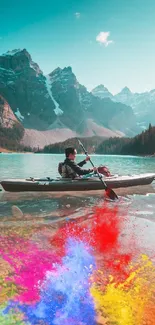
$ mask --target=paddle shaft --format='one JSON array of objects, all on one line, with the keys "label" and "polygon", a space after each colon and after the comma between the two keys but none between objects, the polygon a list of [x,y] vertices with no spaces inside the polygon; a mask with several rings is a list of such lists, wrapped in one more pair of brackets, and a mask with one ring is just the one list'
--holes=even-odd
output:
[{"label": "paddle shaft", "polygon": [[[103,180],[101,175],[99,174],[98,169],[96,172],[100,180],[103,184],[105,188],[106,189],[107,189],[107,185],[106,184]],[[87,157],[89,156],[88,153],[84,147],[80,140],[78,140],[78,141],[84,152]],[[95,166],[92,161],[93,160],[89,159],[90,162],[93,167],[95,167]]]},{"label": "paddle shaft", "polygon": [[[116,193],[110,188],[107,185],[103,180],[101,175],[99,173],[97,169],[97,174],[100,180],[104,186],[104,190],[105,190],[107,196],[112,200],[114,200],[118,199],[118,197]],[[79,144],[82,148],[84,152],[86,155],[87,157],[88,155],[88,153],[84,147],[80,140],[78,140]],[[92,161],[91,160],[90,158],[89,160],[90,162],[93,167],[95,167]]]}]

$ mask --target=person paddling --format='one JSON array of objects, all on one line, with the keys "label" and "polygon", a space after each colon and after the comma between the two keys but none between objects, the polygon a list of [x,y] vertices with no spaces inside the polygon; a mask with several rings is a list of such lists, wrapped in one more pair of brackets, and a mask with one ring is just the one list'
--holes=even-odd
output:
[{"label": "person paddling", "polygon": [[98,168],[94,167],[90,169],[86,169],[80,168],[90,160],[90,157],[88,156],[82,161],[81,162],[77,164],[75,161],[75,159],[77,154],[77,150],[73,147],[68,147],[70,148],[66,148],[65,151],[66,158],[64,162],[59,164],[59,171],[63,179],[64,178],[68,178],[75,179],[75,178],[80,176],[89,174],[98,170],[96,169]]}]

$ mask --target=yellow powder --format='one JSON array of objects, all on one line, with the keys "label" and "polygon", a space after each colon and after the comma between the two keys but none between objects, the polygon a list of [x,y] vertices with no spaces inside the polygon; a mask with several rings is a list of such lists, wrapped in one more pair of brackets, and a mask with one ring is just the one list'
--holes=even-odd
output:
[{"label": "yellow powder", "polygon": [[[94,298],[95,302],[96,308],[99,312],[102,312],[103,316],[107,317],[111,323],[114,323],[120,325],[142,325],[144,313],[145,308],[149,301],[155,287],[155,280],[153,281],[155,277],[155,269],[152,263],[146,255],[142,255],[140,260],[137,265],[130,267],[130,275],[124,282],[120,284],[115,282],[113,276],[110,275],[109,282],[105,288],[106,289],[101,291],[99,284],[94,283],[91,288],[91,293]],[[104,276],[101,272],[99,276],[104,277]],[[151,284],[148,280],[149,276],[151,280]]]}]

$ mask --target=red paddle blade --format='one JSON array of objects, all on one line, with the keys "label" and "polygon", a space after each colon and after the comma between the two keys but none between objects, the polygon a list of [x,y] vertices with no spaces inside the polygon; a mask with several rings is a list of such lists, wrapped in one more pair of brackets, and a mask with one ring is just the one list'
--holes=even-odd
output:
[{"label": "red paddle blade", "polygon": [[105,191],[107,197],[108,197],[112,200],[117,200],[118,198],[117,194],[110,188],[107,188]]}]

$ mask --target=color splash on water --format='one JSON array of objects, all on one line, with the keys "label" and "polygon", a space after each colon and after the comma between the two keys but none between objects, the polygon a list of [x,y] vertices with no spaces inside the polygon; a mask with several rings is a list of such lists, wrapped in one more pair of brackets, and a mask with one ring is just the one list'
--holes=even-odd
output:
[{"label": "color splash on water", "polygon": [[[51,238],[51,244],[54,248],[56,245],[58,253],[64,255],[65,251],[65,242],[70,236],[77,239],[83,241],[93,248],[93,253],[96,257],[97,261],[99,259],[99,264],[103,263],[102,264],[106,271],[107,275],[115,271],[115,275],[118,276],[120,281],[128,276],[127,267],[131,261],[133,256],[134,252],[131,251],[127,254],[121,252],[122,245],[122,241],[120,239],[120,235],[123,229],[126,219],[124,212],[120,214],[119,210],[117,206],[110,208],[106,205],[100,208],[95,208],[93,218],[89,219],[89,214],[88,216],[88,220],[80,223],[76,222],[67,224],[63,227]],[[128,243],[131,247],[135,247],[135,239],[131,237],[129,243]]]},{"label": "color splash on water", "polygon": [[[102,253],[111,251],[117,243],[118,247],[118,239],[122,226],[124,222],[124,215],[119,216],[119,210],[117,206],[110,208],[106,205],[101,208],[94,208],[94,215],[89,220],[83,221],[79,225],[79,220],[69,223],[68,223],[60,229],[58,231],[51,239],[51,244],[56,245],[56,247],[60,247],[62,254],[64,254],[64,250],[61,249],[65,249],[65,242],[68,237],[73,237],[79,240],[84,240],[92,246],[97,247],[98,251]],[[89,218],[89,214],[87,217]]]},{"label": "color splash on water", "polygon": [[24,320],[23,319],[23,315],[13,313],[13,314],[4,315],[1,309],[0,311],[0,324],[3,325],[14,325],[12,324],[19,325],[24,325],[26,324]]},{"label": "color splash on water", "polygon": [[[136,325],[149,324],[148,310],[150,310],[150,317],[155,317],[155,311],[152,300],[154,296],[155,284],[155,268],[151,260],[145,254],[141,255],[137,248],[135,236],[130,236],[127,253],[125,253],[122,235],[127,217],[124,213],[120,212],[117,206],[111,207],[106,206],[95,208],[93,217],[88,215],[85,221],[81,219],[80,222],[69,222],[55,233],[55,235],[50,238],[51,250],[41,250],[37,245],[24,240],[15,236],[9,237],[1,237],[0,248],[0,252],[4,261],[9,265],[11,269],[7,275],[3,276],[6,283],[13,283],[18,293],[10,294],[9,301],[5,307],[3,303],[3,313],[0,313],[1,319],[6,317],[7,322],[13,311],[14,317],[18,315],[20,324],[40,325],[66,325],[70,324],[75,325],[96,325],[96,318],[103,317],[102,322],[106,324],[106,318],[109,325]],[[11,321],[7,324],[11,325]]]},{"label": "color splash on water", "polygon": [[1,256],[10,266],[12,270],[5,278],[6,283],[11,283],[15,285],[18,290],[18,294],[14,297],[21,302],[34,302],[39,299],[40,295],[39,290],[38,283],[44,279],[47,270],[53,270],[53,263],[61,261],[60,257],[53,253],[45,250],[41,250],[34,244],[21,238],[16,236],[8,237],[0,236],[0,252]]},{"label": "color splash on water", "polygon": [[73,325],[84,324],[95,325],[95,316],[96,316],[93,298],[90,293],[91,282],[89,280],[95,266],[95,262],[89,248],[82,242],[78,242],[74,239],[69,239],[66,245],[66,255],[62,260],[62,264],[55,264],[55,271],[48,271],[46,274],[46,278],[42,283],[40,290],[40,301],[36,304],[32,306],[24,304],[18,304],[11,302],[5,310],[5,313],[8,314],[9,310],[16,308],[24,313],[25,317],[31,324],[36,325],[41,321],[43,321],[47,324],[51,325],[55,324],[59,325],[64,324],[75,324]]},{"label": "color splash on water", "polygon": [[[104,288],[104,286],[100,286],[96,283],[94,283],[91,289],[91,292],[94,298],[96,304],[96,308],[101,311],[104,316],[108,317],[109,321],[116,324],[123,325],[141,325],[144,318],[144,308],[149,302],[152,297],[153,293],[155,289],[155,282],[154,278],[155,274],[155,269],[152,263],[147,256],[143,255],[135,265],[129,267],[129,276],[123,283],[119,283],[113,276],[109,277],[109,281]],[[102,283],[102,279],[104,275],[99,271],[100,283]]]}]

